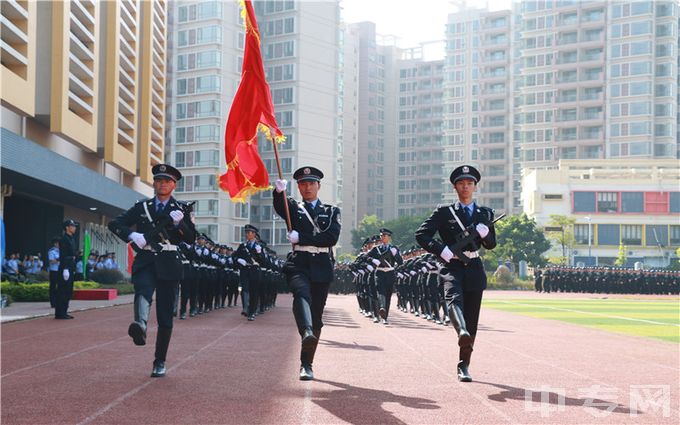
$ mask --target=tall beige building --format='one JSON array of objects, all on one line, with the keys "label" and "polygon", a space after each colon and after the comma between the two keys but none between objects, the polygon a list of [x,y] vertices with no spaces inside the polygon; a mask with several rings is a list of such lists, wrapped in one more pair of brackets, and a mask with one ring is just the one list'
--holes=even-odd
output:
[{"label": "tall beige building", "polygon": [[68,217],[79,222],[80,237],[85,229],[92,232],[94,250],[116,250],[124,258],[125,246],[110,235],[104,226],[110,218],[131,207],[136,200],[152,194],[150,167],[162,161],[165,147],[163,138],[165,99],[166,1],[145,2],[130,0],[113,2],[71,1],[58,2],[7,1],[2,4],[3,21],[1,54],[2,90],[2,212],[7,232],[7,249],[24,253],[46,252],[51,237],[61,233],[61,222]]}]

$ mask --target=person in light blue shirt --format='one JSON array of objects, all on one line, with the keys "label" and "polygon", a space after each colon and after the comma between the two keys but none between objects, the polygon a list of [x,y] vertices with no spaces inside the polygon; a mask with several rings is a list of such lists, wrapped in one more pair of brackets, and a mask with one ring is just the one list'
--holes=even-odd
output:
[{"label": "person in light blue shirt", "polygon": [[83,270],[84,270],[83,263],[83,251],[79,251],[76,257],[77,259],[75,272],[74,281],[81,281],[84,279]]},{"label": "person in light blue shirt", "polygon": [[52,238],[52,247],[48,251],[48,260],[49,282],[49,294],[50,304],[53,309],[55,306],[55,301],[57,280],[59,279],[59,238]]}]

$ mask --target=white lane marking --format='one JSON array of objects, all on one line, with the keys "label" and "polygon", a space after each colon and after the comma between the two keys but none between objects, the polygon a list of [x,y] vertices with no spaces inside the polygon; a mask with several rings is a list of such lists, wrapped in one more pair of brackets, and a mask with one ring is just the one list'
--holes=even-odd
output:
[{"label": "white lane marking", "polygon": [[[116,406],[154,382],[158,382],[158,379],[149,378],[150,380],[132,389],[126,393],[120,396],[113,401],[82,421],[77,424],[79,425],[84,425],[90,423]],[[193,353],[177,363],[173,366],[167,369],[168,373],[178,368],[187,362],[193,359],[201,353],[215,345],[225,337],[245,324],[244,322],[231,329],[226,332],[218,338]]]},{"label": "white lane marking", "polygon": [[303,410],[301,419],[301,423],[305,425],[314,423],[311,417],[312,403],[313,393],[310,382],[305,390],[305,393],[303,401]]},{"label": "white lane marking", "polygon": [[[603,317],[624,320],[647,323],[652,324],[658,325],[673,326],[680,327],[680,322],[679,324],[659,322],[649,320],[632,318],[628,317],[614,315],[610,315],[602,313],[590,312],[582,311],[578,310],[553,307],[542,305],[536,305],[520,303],[509,301],[493,300],[496,302],[515,305],[522,306],[537,308],[549,309],[559,311],[570,312]],[[493,308],[492,306],[487,308]],[[516,313],[519,314],[524,314],[522,313]]]},{"label": "white lane marking", "polygon": [[1,376],[1,378],[5,378],[12,375],[39,367],[62,360],[108,345],[121,340],[129,338],[127,335],[104,343],[88,347],[81,350],[38,363],[30,366],[24,367],[8,373]]},{"label": "white lane marking", "polygon": [[388,328],[394,339],[395,339],[404,346],[416,354],[422,361],[423,359],[433,367],[439,371],[442,375],[446,376],[455,382],[469,394],[478,400],[487,407],[502,418],[508,423],[519,423],[519,421],[506,414],[489,402],[486,397],[473,391],[468,384],[461,383],[457,381],[458,378],[450,373],[445,369],[430,360],[426,354],[418,351],[396,335],[394,329]]},{"label": "white lane marking", "polygon": [[[46,331],[31,334],[31,335],[8,340],[2,340],[3,345],[28,339],[33,339],[37,336],[48,334],[52,335],[56,332],[70,332],[75,329],[83,327],[89,327],[93,325],[105,322],[116,320],[121,320],[120,317],[112,317],[114,318],[102,319],[94,321],[89,321],[89,320],[85,323],[74,325],[59,327],[61,328],[50,329]],[[14,323],[22,323],[20,322],[5,322],[3,326],[7,324]]]}]

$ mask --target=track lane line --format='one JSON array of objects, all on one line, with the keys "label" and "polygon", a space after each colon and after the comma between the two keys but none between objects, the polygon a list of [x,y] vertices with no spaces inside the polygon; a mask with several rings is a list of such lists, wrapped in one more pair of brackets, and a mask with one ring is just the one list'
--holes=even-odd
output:
[{"label": "track lane line", "polygon": [[[150,377],[148,381],[132,389],[126,393],[118,397],[113,401],[96,412],[82,420],[78,425],[84,425],[90,423],[127,399],[153,383],[159,381]],[[228,335],[245,325],[243,322],[227,331],[218,338],[181,360],[171,367],[166,370],[170,372],[178,368],[187,362],[193,359],[206,350],[212,347]]]}]

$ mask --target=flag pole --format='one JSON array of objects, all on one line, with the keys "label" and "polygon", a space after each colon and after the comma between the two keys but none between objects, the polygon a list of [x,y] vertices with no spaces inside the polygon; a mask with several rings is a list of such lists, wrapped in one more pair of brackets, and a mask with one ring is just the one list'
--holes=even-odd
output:
[{"label": "flag pole", "polygon": [[[283,181],[283,177],[281,164],[278,151],[277,142],[273,136],[271,142],[272,142],[276,160],[279,179]],[[284,203],[286,218],[287,229],[289,233],[292,229],[289,207],[287,199],[285,187],[282,192],[284,200]]]}]

